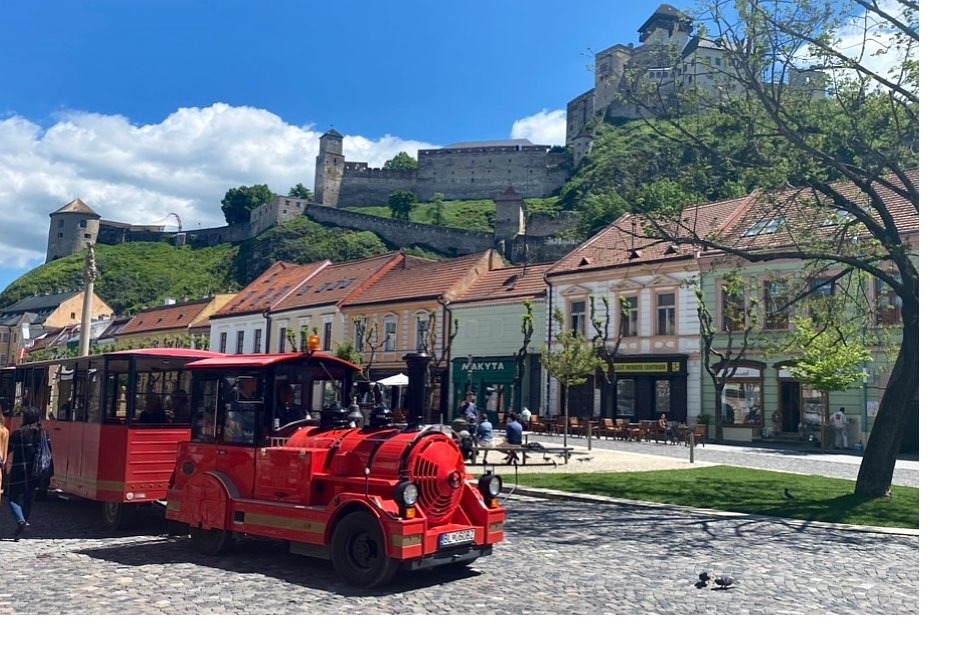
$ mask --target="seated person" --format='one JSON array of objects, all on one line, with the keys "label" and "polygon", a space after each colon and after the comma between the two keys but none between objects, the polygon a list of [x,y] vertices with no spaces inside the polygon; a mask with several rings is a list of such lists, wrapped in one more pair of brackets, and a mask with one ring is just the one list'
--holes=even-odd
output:
[{"label": "seated person", "polygon": [[476,429],[475,433],[477,445],[483,448],[483,462],[487,461],[488,450],[495,447],[493,432],[493,427],[486,413],[480,414],[480,421]]},{"label": "seated person", "polygon": [[146,395],[146,406],[141,412],[139,418],[139,423],[166,423],[166,416],[160,397],[155,393],[150,393]]},{"label": "seated person", "polygon": [[294,403],[294,392],[291,384],[284,382],[277,385],[276,404],[274,414],[274,418],[278,421],[277,428],[282,427],[291,422],[307,418],[308,414],[306,410]]},{"label": "seated person", "polygon": [[[520,421],[520,414],[510,411],[506,417],[506,436],[505,445],[510,446],[521,446],[523,443],[523,427]],[[505,459],[506,464],[510,464],[517,461],[517,452],[510,450]]]},{"label": "seated person", "polygon": [[173,394],[171,398],[172,414],[173,422],[186,423],[190,421],[190,412],[189,399],[185,390],[181,389],[177,389]]}]

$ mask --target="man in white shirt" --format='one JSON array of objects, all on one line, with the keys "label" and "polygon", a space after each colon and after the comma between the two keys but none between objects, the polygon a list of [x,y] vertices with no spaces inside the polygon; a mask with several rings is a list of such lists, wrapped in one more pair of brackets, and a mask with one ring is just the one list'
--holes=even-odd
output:
[{"label": "man in white shirt", "polygon": [[848,443],[846,431],[846,422],[845,407],[840,407],[838,411],[834,412],[830,419],[831,428],[834,436],[834,447],[837,449],[844,449],[848,448]]}]

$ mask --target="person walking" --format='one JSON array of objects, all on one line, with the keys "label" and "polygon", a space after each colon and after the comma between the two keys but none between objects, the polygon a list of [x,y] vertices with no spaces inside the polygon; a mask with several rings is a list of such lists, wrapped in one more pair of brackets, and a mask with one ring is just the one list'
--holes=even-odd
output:
[{"label": "person walking", "polygon": [[38,479],[33,475],[34,459],[42,435],[46,435],[39,423],[40,413],[39,409],[33,406],[27,406],[22,410],[23,424],[10,435],[7,454],[5,458],[5,466],[8,471],[9,480],[8,493],[8,505],[16,524],[13,540],[18,541],[28,527]]},{"label": "person walking", "polygon": [[1,406],[0,408],[0,503],[2,503],[3,483],[3,479],[5,472],[5,460],[8,454],[8,450],[10,433],[9,429],[5,425],[5,417]]},{"label": "person walking", "polygon": [[833,432],[834,439],[833,443],[835,449],[849,449],[846,431],[847,422],[844,407],[840,407],[838,411],[834,412],[830,419],[831,428]]}]

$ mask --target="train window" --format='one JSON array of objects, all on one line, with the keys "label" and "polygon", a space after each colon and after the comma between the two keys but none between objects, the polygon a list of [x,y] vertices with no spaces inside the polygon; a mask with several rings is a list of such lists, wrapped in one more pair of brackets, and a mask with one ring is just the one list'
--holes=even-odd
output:
[{"label": "train window", "polygon": [[104,403],[104,417],[102,421],[108,423],[125,423],[128,419],[128,394],[129,376],[128,359],[111,359],[108,363],[104,383],[105,398]]},{"label": "train window", "polygon": [[56,382],[52,397],[53,415],[54,419],[65,421],[71,421],[73,418],[74,400],[74,387],[75,369],[73,364],[55,367],[56,377]]}]

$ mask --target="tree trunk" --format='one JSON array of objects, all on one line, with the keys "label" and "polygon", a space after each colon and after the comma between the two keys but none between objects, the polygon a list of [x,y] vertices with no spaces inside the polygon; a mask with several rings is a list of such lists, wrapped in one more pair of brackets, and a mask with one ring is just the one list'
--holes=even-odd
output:
[{"label": "tree trunk", "polygon": [[889,497],[896,458],[903,440],[907,421],[907,412],[912,400],[916,397],[919,384],[919,343],[917,310],[908,308],[906,303],[902,305],[903,327],[902,343],[878,410],[859,470],[855,490],[855,495],[866,498]]}]

